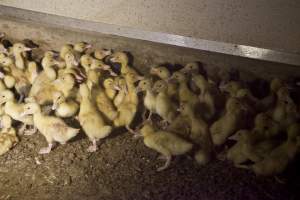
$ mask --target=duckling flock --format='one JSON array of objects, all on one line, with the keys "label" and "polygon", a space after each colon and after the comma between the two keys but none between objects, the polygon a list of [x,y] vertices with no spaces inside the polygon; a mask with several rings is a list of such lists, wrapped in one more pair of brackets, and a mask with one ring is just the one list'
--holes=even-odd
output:
[{"label": "duckling flock", "polygon": [[[209,76],[199,63],[189,63],[180,69],[176,71],[164,66],[151,67],[150,72],[147,76],[143,76],[135,69],[129,65],[128,56],[125,52],[114,52],[104,49],[93,50],[92,45],[84,42],[63,45],[59,52],[51,50],[44,52],[42,58],[34,54],[39,46],[29,40],[12,44],[2,34],[0,46],[0,116],[1,121],[0,144],[0,155],[4,154],[17,144],[21,136],[35,134],[38,130],[45,138],[49,146],[40,149],[39,154],[45,154],[50,152],[55,144],[65,144],[82,130],[91,142],[87,152],[94,152],[98,149],[97,142],[107,137],[117,128],[124,127],[135,137],[142,137],[146,146],[160,153],[162,158],[167,161],[157,171],[165,170],[170,164],[172,156],[189,153],[193,155],[198,164],[204,165],[214,159],[226,159],[232,161],[235,166],[251,170],[260,175],[273,175],[281,172],[295,159],[300,147],[300,130],[298,106],[298,100],[294,97],[297,92],[297,82],[291,83],[275,78],[268,83],[264,80],[249,82],[241,81],[236,75],[237,71],[218,76]],[[67,120],[79,121],[81,129],[72,127],[67,124]],[[143,93],[143,98],[139,97],[138,93]],[[137,118],[139,122],[135,124]]]}]

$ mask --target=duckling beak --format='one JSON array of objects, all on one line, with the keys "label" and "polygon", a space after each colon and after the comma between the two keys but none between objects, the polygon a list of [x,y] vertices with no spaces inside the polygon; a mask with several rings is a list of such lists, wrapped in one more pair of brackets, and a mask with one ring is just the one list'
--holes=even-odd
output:
[{"label": "duckling beak", "polygon": [[105,56],[108,56],[112,54],[112,50],[105,50],[103,51]]},{"label": "duckling beak", "polygon": [[0,79],[3,79],[5,76],[5,74],[1,72],[0,73]]},{"label": "duckling beak", "polygon": [[110,69],[109,71],[111,76],[115,76],[113,77],[119,76],[117,74]]},{"label": "duckling beak", "polygon": [[117,59],[115,57],[111,57],[109,60],[112,62],[117,62]]},{"label": "duckling beak", "polygon": [[112,87],[116,90],[120,91],[122,89],[117,85],[115,85]]},{"label": "duckling beak", "polygon": [[78,63],[75,59],[73,62],[73,65],[78,66],[79,65],[79,61]]},{"label": "duckling beak", "polygon": [[24,51],[31,51],[32,49],[33,48],[26,47],[25,46]]},{"label": "duckling beak", "polygon": [[7,49],[3,47],[3,49],[1,46],[0,50],[0,54],[1,53],[7,54],[8,52],[8,50]]},{"label": "duckling beak", "polygon": [[238,134],[235,134],[229,137],[227,138],[230,140],[238,141],[239,139]]},{"label": "duckling beak", "polygon": [[23,117],[29,114],[25,111],[21,113],[20,112],[20,117]]},{"label": "duckling beak", "polygon": [[85,47],[85,49],[89,49],[93,47],[92,44],[87,44]]},{"label": "duckling beak", "polygon": [[58,103],[54,102],[51,108],[52,110],[56,110],[57,108],[57,104]]},{"label": "duckling beak", "polygon": [[103,65],[101,68],[104,70],[110,70],[112,68],[108,65]]}]

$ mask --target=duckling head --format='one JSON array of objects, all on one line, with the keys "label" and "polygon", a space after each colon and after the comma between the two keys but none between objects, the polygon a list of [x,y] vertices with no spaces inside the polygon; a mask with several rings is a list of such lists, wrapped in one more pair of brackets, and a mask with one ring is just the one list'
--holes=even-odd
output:
[{"label": "duckling head", "polygon": [[232,113],[239,113],[239,112],[244,110],[244,111],[249,109],[240,101],[236,98],[229,98],[226,103],[226,111]]},{"label": "duckling head", "polygon": [[13,88],[15,86],[16,80],[13,76],[7,75],[6,74],[3,80],[7,88]]},{"label": "duckling head", "polygon": [[279,89],[285,85],[285,84],[282,80],[278,78],[275,78],[271,80],[270,86],[270,90],[274,93],[276,93]]},{"label": "duckling head", "polygon": [[170,78],[171,74],[169,70],[165,67],[162,66],[158,67],[153,67],[150,69],[150,73],[151,75],[155,75],[159,77],[161,79],[165,80],[169,78]]},{"label": "duckling head", "polygon": [[228,84],[220,85],[219,87],[222,92],[226,92],[230,94],[231,95],[237,94],[236,93],[237,91],[242,88],[242,86],[240,82],[236,81],[231,81],[227,83]]},{"label": "duckling head", "polygon": [[35,102],[29,102],[31,103],[26,103],[24,106],[24,110],[22,114],[21,115],[21,116],[30,115],[34,114],[38,112],[41,112],[41,109],[39,104]]},{"label": "duckling head", "polygon": [[74,50],[80,53],[82,53],[86,51],[88,49],[92,48],[92,45],[86,42],[79,42],[74,45]]},{"label": "duckling head", "polygon": [[94,54],[95,58],[99,59],[101,60],[107,56],[111,55],[112,54],[112,50],[108,49],[98,49],[96,50],[95,50]]},{"label": "duckling head", "polygon": [[186,82],[187,80],[186,76],[181,72],[177,71],[178,72],[174,72],[170,78],[170,81],[174,81],[173,80],[180,83],[181,82]]},{"label": "duckling head", "polygon": [[15,43],[13,46],[13,52],[16,53],[20,53],[28,51],[31,51],[32,49],[27,47],[22,43]]},{"label": "duckling head", "polygon": [[151,79],[143,79],[145,80],[141,80],[138,84],[137,89],[136,87],[136,92],[138,92],[145,91],[151,89],[152,85],[152,83]]},{"label": "duckling head", "polygon": [[74,51],[73,50],[73,45],[69,44],[66,44],[62,46],[60,50],[60,57],[61,59],[65,59],[65,57],[66,53]]},{"label": "duckling head", "polygon": [[80,62],[82,66],[83,66],[86,71],[88,71],[88,69],[90,69],[93,62],[93,57],[87,54],[85,54],[80,57]]},{"label": "duckling head", "polygon": [[5,66],[3,67],[8,67],[14,63],[12,58],[8,57],[2,57],[4,58],[0,58],[0,65]]},{"label": "duckling head", "polygon": [[8,115],[3,115],[1,118],[0,127],[3,129],[7,129],[11,128],[12,124],[12,120],[10,116]]},{"label": "duckling head", "polygon": [[9,90],[3,90],[5,91],[1,91],[0,94],[0,105],[2,105],[2,104],[7,102],[11,100],[15,100],[13,99],[15,98],[13,92]]},{"label": "duckling head", "polygon": [[236,97],[239,98],[249,98],[251,95],[251,93],[249,89],[243,88],[241,90],[240,88],[237,92]]},{"label": "duckling head", "polygon": [[117,63],[121,63],[123,65],[127,65],[129,61],[129,59],[126,53],[122,52],[116,52],[112,54],[110,60],[112,62]]},{"label": "duckling head", "polygon": [[104,80],[103,83],[103,87],[106,89],[114,89],[114,80],[112,78],[108,78]]},{"label": "duckling head", "polygon": [[194,113],[192,106],[187,102],[181,102],[179,107],[178,110],[183,116],[188,116]]},{"label": "duckling head", "polygon": [[66,63],[67,67],[76,66],[78,65],[78,62],[77,62],[75,57],[73,53],[71,52],[67,52],[65,55],[64,59]]},{"label": "duckling head", "polygon": [[166,82],[162,80],[159,80],[155,82],[153,86],[153,91],[157,92],[158,93],[162,92],[166,92],[168,88],[167,84]]},{"label": "duckling head", "polygon": [[184,73],[185,74],[198,74],[199,72],[199,64],[196,62],[192,62],[187,64],[186,64],[180,71]]},{"label": "duckling head", "polygon": [[143,137],[147,137],[148,135],[153,134],[155,130],[153,126],[149,123],[145,123],[141,129],[140,128],[140,132]]},{"label": "duckling head", "polygon": [[64,102],[65,102],[65,97],[63,93],[59,91],[55,92],[53,94],[53,101],[52,110],[56,110],[58,106],[59,105]]}]

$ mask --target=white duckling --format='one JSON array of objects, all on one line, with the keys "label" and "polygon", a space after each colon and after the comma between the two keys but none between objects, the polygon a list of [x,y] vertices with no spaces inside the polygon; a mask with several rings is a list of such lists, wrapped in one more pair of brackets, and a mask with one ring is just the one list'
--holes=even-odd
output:
[{"label": "white duckling", "polygon": [[54,143],[55,142],[59,142],[60,144],[64,144],[71,139],[77,135],[80,130],[80,129],[73,128],[68,126],[63,120],[57,117],[45,115],[41,111],[40,105],[34,102],[30,103],[28,103],[24,105],[24,112],[21,114],[24,115],[22,116],[33,115],[33,117],[34,125],[45,138],[48,143],[48,147],[43,148],[38,152],[41,154],[46,154],[50,153],[53,147]]},{"label": "white duckling", "polygon": [[111,132],[112,131],[112,127],[108,125],[106,125],[103,119],[91,97],[91,94],[86,84],[81,84],[79,90],[81,98],[80,109],[78,117],[79,122],[84,131],[89,138],[92,142],[92,144],[88,149],[89,152],[93,152],[97,150],[97,141],[108,136]]},{"label": "white duckling", "polygon": [[77,102],[71,99],[66,99],[62,92],[58,91],[53,93],[53,101],[52,110],[55,110],[55,115],[59,117],[66,118],[75,116],[79,109],[79,106]]}]

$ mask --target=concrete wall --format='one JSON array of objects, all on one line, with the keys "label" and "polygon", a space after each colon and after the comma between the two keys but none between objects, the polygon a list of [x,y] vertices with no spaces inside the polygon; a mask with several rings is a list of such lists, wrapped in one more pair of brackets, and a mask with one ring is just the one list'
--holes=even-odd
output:
[{"label": "concrete wall", "polygon": [[204,39],[234,43],[274,49],[281,49],[284,51],[300,53],[300,1],[296,0],[225,0],[129,0],[51,0],[47,1],[39,0],[0,0],[0,4],[33,10],[48,13],[113,24],[132,27],[138,29],[168,33]]}]

